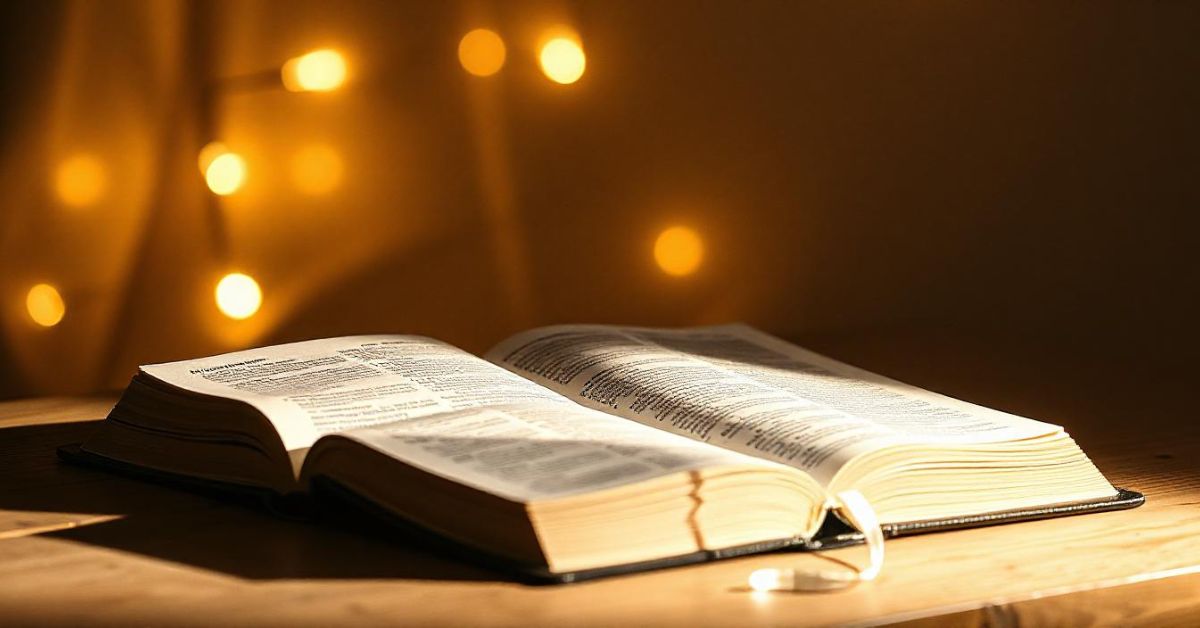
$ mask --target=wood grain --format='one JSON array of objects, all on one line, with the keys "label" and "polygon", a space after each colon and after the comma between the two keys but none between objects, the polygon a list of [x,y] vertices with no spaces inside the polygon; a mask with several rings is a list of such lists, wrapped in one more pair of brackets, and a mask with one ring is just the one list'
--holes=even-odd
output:
[{"label": "wood grain", "polygon": [[[30,400],[0,404],[0,624],[113,624],[210,625],[219,623],[293,625],[364,624],[595,625],[630,624],[751,625],[913,622],[920,625],[1195,624],[1200,618],[1200,433],[1189,421],[1187,392],[1160,377],[1138,381],[1064,359],[1030,364],[1012,351],[921,337],[817,339],[815,347],[870,368],[964,398],[1065,424],[1113,483],[1146,492],[1148,504],[1138,509],[889,540],[884,571],[877,582],[838,593],[763,595],[745,591],[745,576],[761,566],[818,565],[829,558],[812,554],[766,555],[559,587],[521,585],[353,523],[335,527],[285,521],[234,504],[57,463],[53,447],[82,438],[112,401],[108,398]],[[851,548],[827,553],[831,559],[865,561],[864,549]]]}]

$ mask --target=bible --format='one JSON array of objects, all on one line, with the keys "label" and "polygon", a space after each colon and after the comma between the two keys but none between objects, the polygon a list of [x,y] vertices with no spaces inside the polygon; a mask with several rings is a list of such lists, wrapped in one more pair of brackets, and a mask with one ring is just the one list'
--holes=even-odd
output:
[{"label": "bible", "polygon": [[1144,498],[1112,486],[1062,427],[974,405],[855,368],[743,325],[674,329],[572,325],[538,328],[508,337],[480,358],[431,338],[400,335],[355,336],[298,342],[140,368],[98,431],[65,456],[76,460],[286,499],[338,494],[406,526],[422,529],[482,557],[546,579],[562,581],[769,550],[818,549],[862,540],[861,534],[836,516],[838,493],[853,490],[869,503],[885,536],[1135,506]]}]

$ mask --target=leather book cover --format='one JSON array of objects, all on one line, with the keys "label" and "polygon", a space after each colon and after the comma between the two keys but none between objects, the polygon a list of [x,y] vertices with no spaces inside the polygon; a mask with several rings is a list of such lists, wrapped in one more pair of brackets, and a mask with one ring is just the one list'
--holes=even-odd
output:
[{"label": "leather book cover", "polygon": [[[314,482],[312,495],[278,495],[270,490],[157,471],[90,453],[73,444],[58,448],[59,457],[68,462],[105,469],[138,478],[187,489],[209,496],[266,508],[279,516],[294,519],[345,519],[335,513],[346,505],[385,524],[391,536],[427,549],[508,574],[519,581],[544,584],[567,583],[693,564],[760,553],[783,551],[813,551],[838,548],[864,543],[864,536],[832,512],[812,539],[788,538],[717,550],[703,551],[659,559],[558,574],[540,564],[524,564],[455,542],[419,526],[344,488],[332,480],[320,477]],[[885,538],[1099,512],[1134,508],[1146,502],[1142,493],[1119,488],[1116,496],[1102,500],[1010,510],[970,516],[883,525]]]}]

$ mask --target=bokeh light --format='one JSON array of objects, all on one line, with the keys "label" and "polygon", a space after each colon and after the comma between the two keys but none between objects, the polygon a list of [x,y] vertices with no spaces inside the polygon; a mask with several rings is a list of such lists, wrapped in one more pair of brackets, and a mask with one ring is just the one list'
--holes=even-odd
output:
[{"label": "bokeh light", "polygon": [[343,163],[340,154],[329,146],[322,144],[313,144],[303,148],[293,156],[291,163],[291,173],[294,186],[303,193],[311,195],[320,195],[332,192],[340,183],[343,176]]},{"label": "bokeh light", "polygon": [[215,299],[219,310],[228,317],[238,320],[249,318],[259,310],[262,302],[262,293],[258,284],[251,276],[241,273],[231,273],[224,276],[217,284],[215,290]]},{"label": "bokeh light", "polygon": [[470,31],[461,39],[458,49],[458,57],[464,69],[472,75],[483,77],[492,75],[499,71],[504,64],[506,56],[506,50],[504,42],[498,34],[490,30],[481,28]]},{"label": "bokeh light", "polygon": [[579,42],[568,37],[559,36],[549,40],[542,46],[539,56],[539,61],[545,75],[553,81],[562,84],[570,84],[579,80],[585,71],[586,65],[586,57]]},{"label": "bokeh light", "polygon": [[655,242],[653,251],[655,260],[660,269],[669,275],[676,276],[684,276],[692,274],[699,268],[704,256],[704,246],[700,235],[693,229],[681,226],[673,226],[660,233]]},{"label": "bokeh light", "polygon": [[79,154],[64,160],[58,167],[55,173],[54,187],[59,198],[65,205],[78,208],[94,204],[103,194],[106,187],[106,178],[103,166],[94,156]]},{"label": "bokeh light", "polygon": [[199,169],[202,174],[206,174],[209,167],[216,158],[226,153],[230,152],[226,145],[218,141],[207,143],[199,153],[197,161]]},{"label": "bokeh light", "polygon": [[242,187],[246,179],[247,169],[245,161],[239,154],[227,152],[215,157],[209,164],[205,172],[206,183],[213,193],[224,196],[232,194]]},{"label": "bokeh light", "polygon": [[290,91],[329,91],[337,88],[344,83],[347,73],[346,62],[341,54],[332,49],[320,49],[289,60],[284,64],[281,74],[284,87]]},{"label": "bokeh light", "polygon": [[35,323],[44,327],[51,327],[57,325],[65,315],[65,303],[59,292],[54,286],[44,283],[39,283],[31,288],[26,295],[26,308],[29,315]]},{"label": "bokeh light", "polygon": [[748,583],[751,589],[757,592],[769,591],[780,588],[782,582],[781,571],[778,569],[759,569],[752,572],[748,580]]}]

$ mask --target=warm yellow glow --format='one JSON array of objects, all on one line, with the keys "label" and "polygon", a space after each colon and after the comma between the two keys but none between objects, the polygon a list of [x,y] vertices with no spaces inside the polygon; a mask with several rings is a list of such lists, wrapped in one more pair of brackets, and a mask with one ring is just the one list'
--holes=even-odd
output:
[{"label": "warm yellow glow", "polygon": [[253,315],[259,310],[262,300],[262,294],[258,284],[252,277],[242,273],[231,273],[224,276],[216,285],[215,294],[216,303],[221,312],[231,318],[239,320],[248,318]]},{"label": "warm yellow glow", "polygon": [[748,580],[748,584],[752,590],[760,592],[774,590],[779,588],[782,582],[781,573],[779,569],[758,569],[751,573]]},{"label": "warm yellow glow", "polygon": [[206,174],[209,167],[216,158],[224,154],[230,152],[224,143],[215,141],[207,144],[200,151],[197,162],[201,173]]},{"label": "warm yellow glow", "polygon": [[684,276],[694,273],[701,264],[704,252],[702,239],[696,231],[688,227],[676,226],[664,230],[657,238],[654,247],[654,257],[661,270],[670,275],[677,276]]},{"label": "warm yellow glow", "polygon": [[55,172],[55,188],[59,198],[65,204],[72,207],[82,207],[90,205],[97,201],[105,191],[106,183],[104,168],[97,159],[89,155],[80,154],[70,157],[61,163]]},{"label": "warm yellow glow", "polygon": [[236,153],[226,152],[214,158],[209,164],[205,172],[206,183],[212,192],[222,196],[232,194],[242,187],[245,181],[247,170],[245,160]]},{"label": "warm yellow glow", "polygon": [[311,195],[320,195],[328,193],[338,186],[343,176],[343,164],[340,155],[331,147],[319,143],[305,147],[292,157],[291,170],[293,182],[301,192]]},{"label": "warm yellow glow", "polygon": [[282,69],[282,78],[285,88],[291,91],[330,91],[342,85],[346,78],[347,68],[343,55],[331,49],[322,49],[291,59],[285,63]]},{"label": "warm yellow glow", "polygon": [[28,313],[32,320],[39,325],[46,327],[56,326],[63,318],[65,314],[65,303],[57,289],[49,284],[41,283],[32,287],[28,292],[26,298],[26,305]]},{"label": "warm yellow glow", "polygon": [[461,39],[458,49],[458,57],[465,70],[472,75],[483,77],[493,75],[501,69],[505,61],[506,55],[505,44],[499,35],[490,30],[481,28],[470,31]]},{"label": "warm yellow glow", "polygon": [[578,81],[585,71],[586,63],[586,57],[579,41],[566,37],[558,37],[551,39],[542,46],[539,56],[539,60],[543,71],[548,78],[560,84],[570,84]]}]

